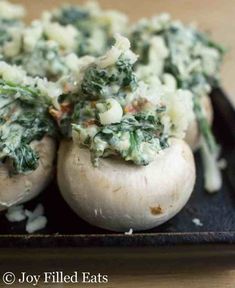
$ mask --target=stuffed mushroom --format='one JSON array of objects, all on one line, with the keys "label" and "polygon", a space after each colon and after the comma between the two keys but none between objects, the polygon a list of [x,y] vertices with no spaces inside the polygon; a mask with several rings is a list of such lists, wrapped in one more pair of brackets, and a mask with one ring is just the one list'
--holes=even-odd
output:
[{"label": "stuffed mushroom", "polygon": [[4,26],[4,38],[8,37],[8,41],[2,46],[0,36],[0,53],[5,61],[14,64],[22,66],[27,73],[32,76],[46,77],[50,80],[54,81],[58,80],[61,76],[66,75],[72,71],[79,61],[78,57],[86,55],[94,56],[101,55],[110,46],[113,35],[116,31],[123,31],[126,27],[127,17],[121,13],[114,11],[104,11],[95,3],[82,6],[72,6],[66,5],[51,12],[47,11],[43,12],[41,18],[33,21],[30,25],[19,25],[18,20],[16,27]]},{"label": "stuffed mushroom", "polygon": [[[213,110],[208,96],[212,88],[216,86],[219,80],[219,72],[223,56],[224,49],[219,45],[210,40],[208,36],[200,32],[193,26],[185,26],[179,21],[175,21],[167,14],[163,14],[149,19],[143,19],[133,25],[129,35],[134,51],[140,55],[136,67],[138,74],[143,70],[147,72],[163,79],[166,73],[171,75],[174,79],[173,81],[176,88],[186,89],[192,92],[193,96],[195,119],[191,122],[187,131],[185,139],[190,146],[194,150],[198,148],[202,151],[202,146],[207,146],[207,155],[210,159],[204,159],[204,162],[209,162],[213,165],[204,167],[205,181],[205,187],[210,193],[219,190],[222,182],[221,177],[217,163],[218,159],[218,148],[211,129]],[[211,170],[215,171],[214,167],[217,167],[216,177],[212,177]],[[220,181],[213,182],[218,176]],[[201,154],[205,157],[205,153]]]},{"label": "stuffed mushroom", "polygon": [[184,141],[177,139],[172,140],[168,147],[161,153],[147,166],[138,166],[124,161],[114,157],[110,158],[101,159],[98,168],[93,166],[90,160],[90,150],[80,147],[72,142],[63,141],[60,147],[59,153],[58,170],[58,181],[61,192],[64,198],[73,210],[81,217],[93,225],[106,229],[114,231],[128,231],[132,229],[136,231],[150,229],[164,223],[178,213],[187,202],[191,194],[195,180],[195,169],[193,156],[189,147]]},{"label": "stuffed mushroom", "polygon": [[20,68],[6,64],[5,62],[0,62],[0,119],[1,123],[0,132],[0,210],[6,209],[14,205],[25,202],[35,197],[44,189],[51,178],[54,167],[54,161],[56,149],[56,144],[54,138],[56,129],[54,121],[48,112],[48,108],[51,102],[51,93],[55,95],[53,88],[54,84],[38,78],[36,79],[28,77],[24,71]]},{"label": "stuffed mushroom", "polygon": [[[71,83],[76,83],[67,99],[63,97],[60,102],[61,111],[51,111],[53,115],[60,115],[58,120],[64,131],[64,123],[69,123],[67,134],[73,139],[63,140],[58,153],[58,182],[60,190],[65,200],[78,215],[92,224],[113,231],[143,230],[155,227],[165,222],[179,212],[186,203],[193,190],[195,179],[195,167],[193,155],[187,144],[182,140],[192,116],[193,112],[184,115],[184,108],[193,111],[192,96],[190,92],[182,90],[170,91],[164,85],[154,86],[139,80],[132,68],[138,57],[130,50],[130,44],[128,39],[116,34],[116,43],[105,55],[84,66],[80,75],[76,79],[72,78]],[[70,107],[63,115],[64,107]]]}]

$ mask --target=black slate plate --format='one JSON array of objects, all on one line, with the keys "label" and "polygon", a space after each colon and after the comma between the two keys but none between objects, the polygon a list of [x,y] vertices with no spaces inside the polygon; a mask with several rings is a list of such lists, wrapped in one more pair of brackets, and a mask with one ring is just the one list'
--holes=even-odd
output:
[{"label": "black slate plate", "polygon": [[[214,130],[216,137],[222,148],[222,156],[227,160],[228,164],[227,168],[223,171],[223,187],[218,193],[211,195],[204,191],[202,165],[199,153],[195,154],[197,169],[197,181],[193,194],[188,203],[178,215],[163,225],[154,229],[140,233],[135,233],[129,236],[118,233],[113,233],[91,226],[76,216],[66,204],[61,197],[55,182],[51,184],[43,194],[36,199],[25,205],[28,209],[33,209],[39,202],[43,203],[48,221],[47,228],[38,234],[30,235],[25,234],[25,222],[11,224],[6,219],[3,214],[0,217],[0,247],[63,247],[102,246],[151,246],[185,244],[216,243],[235,243],[235,136],[235,112],[222,91],[218,89],[213,91],[211,96],[214,109]],[[199,218],[204,226],[196,226],[192,221],[193,218]]]}]

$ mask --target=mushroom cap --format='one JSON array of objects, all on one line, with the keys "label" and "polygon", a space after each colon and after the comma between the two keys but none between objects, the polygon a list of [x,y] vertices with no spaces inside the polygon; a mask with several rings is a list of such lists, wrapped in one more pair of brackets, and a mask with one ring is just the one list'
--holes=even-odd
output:
[{"label": "mushroom cap", "polygon": [[48,137],[44,137],[41,141],[33,141],[31,144],[39,154],[39,165],[36,170],[26,174],[9,175],[9,170],[7,164],[0,164],[0,211],[4,210],[14,205],[20,204],[28,201],[32,199],[38,195],[47,185],[51,178],[54,167],[54,162],[56,151],[56,143],[52,138]]},{"label": "mushroom cap", "polygon": [[[187,128],[185,139],[184,139],[189,145],[193,151],[195,151],[199,148],[200,144],[200,133],[198,124],[197,119],[194,119],[189,125],[188,130]],[[203,109],[205,110],[207,119],[209,124],[211,125],[213,121],[213,110],[211,101],[210,97],[206,95],[207,96],[202,97],[202,101]]]},{"label": "mushroom cap", "polygon": [[100,163],[99,167],[93,167],[90,158],[90,151],[85,148],[80,148],[71,141],[63,141],[60,145],[58,156],[58,168],[57,177],[60,190],[64,198],[70,206],[79,216],[93,225],[113,231],[146,230],[157,226],[165,222],[171,218],[182,209],[188,200],[193,190],[195,179],[195,165],[193,156],[190,147],[182,140],[176,139],[172,139],[172,144],[155,158],[157,159],[146,166],[137,166],[131,163],[115,158],[100,159]]}]

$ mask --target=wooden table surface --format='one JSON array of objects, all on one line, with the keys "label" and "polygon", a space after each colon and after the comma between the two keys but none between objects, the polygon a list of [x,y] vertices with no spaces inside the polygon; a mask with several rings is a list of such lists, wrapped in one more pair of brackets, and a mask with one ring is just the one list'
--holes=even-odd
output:
[{"label": "wooden table surface", "polygon": [[[143,288],[154,287],[189,287],[193,288],[230,287],[235,288],[235,246],[213,246],[183,247],[170,247],[150,249],[146,248],[138,249],[134,248],[126,249],[65,249],[43,250],[0,250],[0,274],[9,271],[17,273],[24,271],[37,274],[47,271],[63,271],[71,274],[74,271],[88,271],[92,273],[103,273],[109,275],[109,283],[100,285],[101,287],[139,287]],[[112,0],[101,0],[102,7],[116,8],[126,12],[134,21],[142,16],[147,16],[166,11],[172,13],[175,18],[179,18],[186,22],[196,21],[202,29],[210,31],[215,38],[231,50],[226,57],[222,73],[223,79],[223,86],[227,92],[230,99],[235,105],[235,0],[147,0],[143,1],[137,0],[116,1]],[[23,0],[15,1],[26,5],[28,9],[28,20],[39,16],[42,9],[55,7],[59,3],[63,3],[63,0],[43,0],[37,1]],[[59,284],[52,287],[94,287],[99,285]],[[36,287],[50,287],[51,285],[40,284]],[[68,0],[67,2],[77,3],[82,1]],[[26,287],[20,284],[11,287]],[[0,278],[0,287],[6,287],[2,284]]]}]

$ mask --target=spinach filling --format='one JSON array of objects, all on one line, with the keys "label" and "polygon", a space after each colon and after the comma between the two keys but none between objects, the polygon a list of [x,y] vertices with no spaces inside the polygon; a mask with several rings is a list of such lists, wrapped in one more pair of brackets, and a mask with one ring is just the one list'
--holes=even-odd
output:
[{"label": "spinach filling", "polygon": [[[116,61],[116,62],[102,69],[98,64],[93,64],[85,70],[83,78],[80,84],[80,90],[77,92],[81,100],[74,104],[74,109],[71,118],[74,141],[78,140],[79,144],[87,146],[91,152],[91,160],[95,167],[99,165],[99,158],[114,155],[118,155],[126,161],[130,161],[138,165],[147,165],[154,160],[157,153],[168,146],[168,137],[164,132],[164,126],[161,122],[161,114],[166,110],[161,107],[161,109],[154,108],[148,109],[144,106],[148,100],[139,99],[135,94],[138,87],[138,80],[133,70],[133,65],[123,52]],[[123,115],[118,123],[103,124],[101,123],[99,114],[113,108],[106,104],[109,99],[113,99],[116,104],[120,108],[117,113],[123,110]],[[137,108],[130,112],[124,108],[131,106],[134,102]],[[110,117],[116,116],[114,110]],[[128,99],[133,97],[133,101]]]},{"label": "spinach filling", "polygon": [[34,170],[38,167],[39,156],[36,150],[30,146],[30,143],[35,140],[41,140],[45,135],[54,136],[55,134],[55,126],[53,121],[47,111],[48,103],[44,97],[40,97],[39,92],[36,88],[22,86],[7,82],[3,80],[0,80],[0,159],[2,163],[10,163],[12,168],[10,173],[25,173]]},{"label": "spinach filling", "polygon": [[[195,33],[195,37],[193,45],[195,45],[198,41],[202,41],[203,45],[208,47],[212,47],[217,49],[222,56],[216,64],[216,73],[212,75],[209,74],[205,71],[201,71],[197,72],[195,71],[189,75],[186,79],[183,78],[176,64],[175,58],[177,55],[173,53],[170,53],[170,57],[166,58],[165,71],[171,73],[175,77],[177,81],[178,87],[182,88],[187,89],[193,92],[194,96],[194,110],[199,126],[200,131],[211,154],[213,154],[218,150],[218,146],[211,127],[202,108],[200,98],[202,97],[210,91],[210,87],[214,88],[218,86],[219,82],[219,76],[218,72],[222,59],[223,52],[223,48],[211,41],[204,35],[201,33]],[[172,40],[168,34],[168,43],[172,43]]]},{"label": "spinach filling", "polygon": [[[181,23],[172,21],[166,14],[155,18],[151,21],[144,21],[135,26],[131,34],[131,39],[135,52],[140,53],[140,58],[136,66],[141,65],[151,65],[153,54],[149,53],[153,51],[151,45],[153,37],[158,36],[164,41],[167,51],[165,59],[160,59],[162,66],[160,73],[169,73],[173,75],[176,80],[178,88],[187,89],[193,93],[194,111],[202,137],[201,141],[200,150],[202,157],[204,169],[205,187],[208,191],[212,192],[220,189],[222,183],[220,170],[217,162],[219,155],[219,147],[213,134],[212,128],[208,122],[203,108],[201,103],[201,99],[210,93],[211,89],[219,85],[220,77],[220,69],[225,49],[220,45],[214,42],[205,34],[198,31],[193,27],[185,26]],[[158,57],[157,52],[154,57]]]},{"label": "spinach filling", "polygon": [[78,6],[65,6],[55,13],[52,20],[59,23],[64,26],[69,25],[74,26],[77,30],[79,34],[78,39],[76,54],[81,57],[86,55],[101,56],[106,50],[113,42],[113,36],[110,32],[109,25],[105,23],[102,23],[102,20],[100,20],[98,15],[93,15],[89,8]]},{"label": "spinach filling", "polygon": [[[157,114],[151,114],[139,113],[134,115],[128,115],[124,116],[120,123],[107,125],[98,127],[95,135],[91,137],[88,135],[84,140],[83,144],[89,147],[91,151],[91,159],[94,165],[98,166],[99,157],[106,157],[110,155],[119,155],[127,161],[131,161],[138,165],[148,165],[155,157],[156,153],[168,147],[167,139],[163,133],[163,126]],[[73,129],[79,133],[83,133],[84,126],[74,124]]]},{"label": "spinach filling", "polygon": [[[172,22],[168,17],[164,20],[159,18],[159,23],[155,26],[151,21],[147,21],[143,24],[136,25],[130,36],[132,44],[133,50],[140,55],[137,65],[141,64],[145,65],[149,65],[151,61],[149,52],[151,44],[152,37],[159,36],[163,38],[168,50],[168,56],[164,60],[164,64],[162,73],[170,73],[176,79],[178,88],[185,89],[192,91],[194,95],[194,111],[202,134],[212,154],[216,150],[217,145],[210,126],[203,112],[200,101],[200,97],[208,93],[212,87],[218,86],[219,80],[219,72],[225,50],[222,46],[214,42],[205,34],[198,31],[194,28],[189,26],[185,26],[177,22]],[[207,68],[211,65],[211,69]],[[192,65],[191,69],[188,68]]]},{"label": "spinach filling", "polygon": [[137,86],[137,82],[135,74],[133,73],[133,69],[132,64],[128,61],[120,57],[116,63],[115,66],[108,69],[99,68],[95,66],[88,68],[85,74],[83,81],[81,85],[81,92],[84,97],[88,97],[93,100],[99,99],[103,99],[112,96],[119,96],[128,91],[134,91]]},{"label": "spinach filling", "polygon": [[46,77],[49,79],[57,79],[61,76],[69,72],[69,69],[66,64],[64,58],[59,50],[59,47],[55,45],[53,46],[46,42],[44,38],[38,41],[38,42],[35,48],[30,52],[24,51],[9,61],[10,63],[22,66],[28,75],[35,77],[36,76],[42,77]]}]

